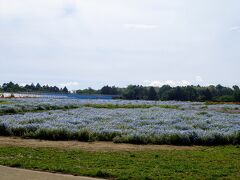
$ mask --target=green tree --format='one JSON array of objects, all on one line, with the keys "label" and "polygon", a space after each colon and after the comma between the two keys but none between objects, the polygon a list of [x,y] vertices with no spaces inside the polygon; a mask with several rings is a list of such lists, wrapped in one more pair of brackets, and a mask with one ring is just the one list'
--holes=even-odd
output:
[{"label": "green tree", "polygon": [[101,94],[106,95],[117,95],[118,93],[118,91],[116,87],[115,86],[111,87],[109,86],[106,86],[102,87],[102,89],[100,91]]},{"label": "green tree", "polygon": [[69,93],[69,92],[66,86],[62,89],[63,93]]},{"label": "green tree", "polygon": [[169,100],[169,93],[172,89],[172,87],[168,85],[164,85],[160,88],[159,89],[158,94],[158,98],[161,100]]},{"label": "green tree", "polygon": [[240,102],[240,90],[239,86],[235,85],[234,87],[233,85],[234,92],[234,96],[233,94],[234,100],[234,101],[239,102]]},{"label": "green tree", "polygon": [[148,100],[157,100],[157,94],[154,88],[155,87],[150,87],[148,93]]}]

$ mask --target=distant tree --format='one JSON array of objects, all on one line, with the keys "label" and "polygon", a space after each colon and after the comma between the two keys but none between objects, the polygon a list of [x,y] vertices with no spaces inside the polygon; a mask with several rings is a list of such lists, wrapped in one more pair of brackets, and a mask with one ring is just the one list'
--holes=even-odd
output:
[{"label": "distant tree", "polygon": [[234,91],[230,88],[221,86],[222,85],[217,85],[216,88],[218,97],[219,96],[233,95]]},{"label": "distant tree", "polygon": [[36,88],[35,86],[36,91],[41,91],[42,89],[41,85],[38,83],[37,82]]},{"label": "distant tree", "polygon": [[216,88],[218,96],[222,96],[223,94],[222,95],[223,86],[219,85],[217,85]]},{"label": "distant tree", "polygon": [[[231,88],[220,85],[214,86],[213,85],[206,87],[201,87],[200,85],[196,86],[176,87],[172,87],[168,85],[165,85],[159,88],[153,87],[145,87],[137,85],[130,85],[126,88],[118,88],[114,86],[110,87],[111,86],[104,86],[99,90],[95,90],[91,88],[81,90],[77,90],[76,93],[81,94],[97,94],[112,95],[116,95],[124,99],[135,100],[133,99],[140,100],[159,100],[157,99],[166,100],[189,101],[240,101],[240,88],[236,85]],[[8,82],[10,83],[5,83],[1,86],[0,84],[0,92],[11,92],[9,93],[18,92],[38,92],[61,93],[69,93],[68,89],[65,87],[60,89],[56,86],[43,85],[42,87],[38,82],[35,87],[33,83],[29,85],[21,86],[12,82]]]},{"label": "distant tree", "polygon": [[197,99],[197,93],[196,89],[192,86],[187,86],[184,90],[184,95],[183,99],[187,101],[196,101]]},{"label": "distant tree", "polygon": [[37,90],[36,89],[35,85],[33,83],[30,85],[30,89],[33,91]]},{"label": "distant tree", "polygon": [[98,94],[99,92],[98,91],[93,89],[90,87],[88,89],[78,90],[75,92],[78,94]]},{"label": "distant tree", "polygon": [[17,84],[12,83],[14,82],[10,82],[8,83],[4,83],[2,86],[3,91],[8,92],[18,92],[22,91],[22,88]]},{"label": "distant tree", "polygon": [[102,87],[102,89],[100,91],[101,94],[106,95],[117,95],[118,93],[118,91],[116,87],[115,86],[111,87],[109,86],[106,86]]},{"label": "distant tree", "polygon": [[240,88],[238,86],[234,86],[233,89],[234,89],[234,93],[233,98],[234,96],[234,101],[239,102],[240,102]]},{"label": "distant tree", "polygon": [[207,88],[204,92],[205,99],[209,101],[210,100],[212,100],[212,95],[209,89]]},{"label": "distant tree", "polygon": [[199,89],[198,88],[199,98],[198,96],[198,101],[211,101],[212,99],[212,95],[209,89],[204,87]]},{"label": "distant tree", "polygon": [[164,85],[160,88],[159,89],[158,94],[158,98],[161,100],[169,100],[169,93],[172,89],[172,87],[168,85]]},{"label": "distant tree", "polygon": [[171,89],[168,93],[168,99],[166,100],[175,100],[180,101],[184,99],[184,92],[183,88],[182,88],[178,86],[176,87]]},{"label": "distant tree", "polygon": [[58,87],[54,86],[50,86],[46,85],[42,86],[38,83],[37,82],[36,87],[33,83],[30,85],[26,84],[25,86],[21,86],[17,84],[12,83],[14,82],[10,82],[8,83],[4,83],[2,86],[2,91],[5,92],[12,92],[10,93],[17,92],[50,92],[54,93],[63,92],[65,93],[66,91],[66,89],[59,89]]},{"label": "distant tree", "polygon": [[240,90],[239,86],[235,85],[233,87],[234,91],[240,91]]},{"label": "distant tree", "polygon": [[134,99],[138,100],[142,99],[143,100],[147,100],[149,95],[148,92],[147,88],[142,86],[131,85],[130,84],[127,88],[121,91],[120,92],[122,93],[118,95],[123,95],[121,96],[125,99],[133,100]]},{"label": "distant tree", "polygon": [[155,87],[150,87],[149,89],[148,96],[148,100],[157,100],[157,94],[154,88]]},{"label": "distant tree", "polygon": [[69,93],[69,92],[66,86],[62,89],[63,94],[64,93]]},{"label": "distant tree", "polygon": [[236,92],[235,92],[234,96],[234,100],[237,102],[240,102],[240,91]]},{"label": "distant tree", "polygon": [[218,96],[218,92],[215,86],[211,85],[208,87],[207,87],[211,93],[212,94],[212,98],[214,98]]},{"label": "distant tree", "polygon": [[179,101],[184,99],[184,92],[182,88],[178,86],[175,88],[175,99]]},{"label": "distant tree", "polygon": [[138,86],[133,85],[129,85],[124,91],[123,93],[123,97],[126,99],[133,100],[133,99],[137,99],[137,89],[136,91],[137,87]]}]

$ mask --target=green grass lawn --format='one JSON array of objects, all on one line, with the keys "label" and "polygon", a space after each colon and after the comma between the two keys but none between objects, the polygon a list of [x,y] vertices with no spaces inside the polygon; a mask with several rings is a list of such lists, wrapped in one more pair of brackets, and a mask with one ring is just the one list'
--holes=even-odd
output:
[{"label": "green grass lawn", "polygon": [[19,147],[0,147],[0,164],[8,166],[17,167],[55,172],[68,173],[68,174],[89,176],[118,179],[190,179],[240,179],[240,150],[239,146],[218,146],[216,147],[202,147],[196,150],[169,150],[147,151],[125,152],[91,152],[79,150],[68,150],[52,148],[41,148]]}]

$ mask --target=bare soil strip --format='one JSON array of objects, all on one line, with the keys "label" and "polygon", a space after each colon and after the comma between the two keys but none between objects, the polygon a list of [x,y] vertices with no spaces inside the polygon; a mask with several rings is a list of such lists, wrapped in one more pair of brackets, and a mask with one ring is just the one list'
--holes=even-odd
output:
[{"label": "bare soil strip", "polygon": [[77,149],[89,151],[137,151],[158,150],[198,150],[202,147],[200,146],[183,146],[163,145],[144,145],[122,144],[116,144],[112,142],[90,142],[68,141],[49,141],[43,140],[29,139],[25,139],[14,137],[1,137],[0,135],[0,147],[3,146],[25,147],[47,147],[65,149]]},{"label": "bare soil strip", "polygon": [[36,171],[21,169],[13,168],[2,166],[0,166],[0,179],[3,180],[98,180],[95,178],[91,178],[87,177],[77,176],[68,175],[52,173]]}]

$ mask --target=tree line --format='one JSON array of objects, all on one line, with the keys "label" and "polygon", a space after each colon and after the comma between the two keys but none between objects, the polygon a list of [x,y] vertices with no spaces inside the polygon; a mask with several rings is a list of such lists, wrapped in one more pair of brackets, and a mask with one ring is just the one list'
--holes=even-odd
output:
[{"label": "tree line", "polygon": [[105,86],[98,90],[95,90],[91,88],[75,91],[79,94],[94,94],[109,95],[113,95],[119,98],[131,100],[163,100],[167,101],[171,100],[182,101],[207,101],[240,102],[240,88],[236,85],[231,88],[229,87],[225,87],[221,85],[213,86],[213,85],[205,87],[201,86],[182,86],[172,87],[168,85],[165,85],[161,87],[146,87],[138,85],[130,85],[126,88],[120,88],[113,86]]},{"label": "tree line", "polygon": [[[161,87],[147,87],[139,85],[130,85],[125,88],[121,88],[113,86],[105,86],[100,89],[96,90],[91,88],[79,90],[76,91],[77,94],[100,95],[111,95],[116,98],[131,100],[162,100],[167,101],[171,100],[182,101],[203,101],[236,102],[240,102],[240,88],[236,85],[231,88],[229,87],[225,87],[221,85],[213,86],[215,85],[207,86],[182,86],[172,87],[168,85],[164,85]],[[38,82],[36,85],[32,84],[23,86],[10,82],[8,83],[4,83],[0,88],[0,92],[34,92],[57,93],[69,93],[67,87],[61,88],[55,86],[51,86],[45,85],[41,86]]]},{"label": "tree line", "polygon": [[60,88],[56,86],[52,86],[46,85],[41,86],[38,82],[35,86],[33,83],[29,85],[22,86],[18,84],[12,83],[14,82],[8,82],[10,83],[5,83],[1,86],[0,87],[0,91],[5,92],[12,92],[10,93],[19,92],[34,92],[51,93],[69,93],[69,92],[67,88],[68,87]]}]

